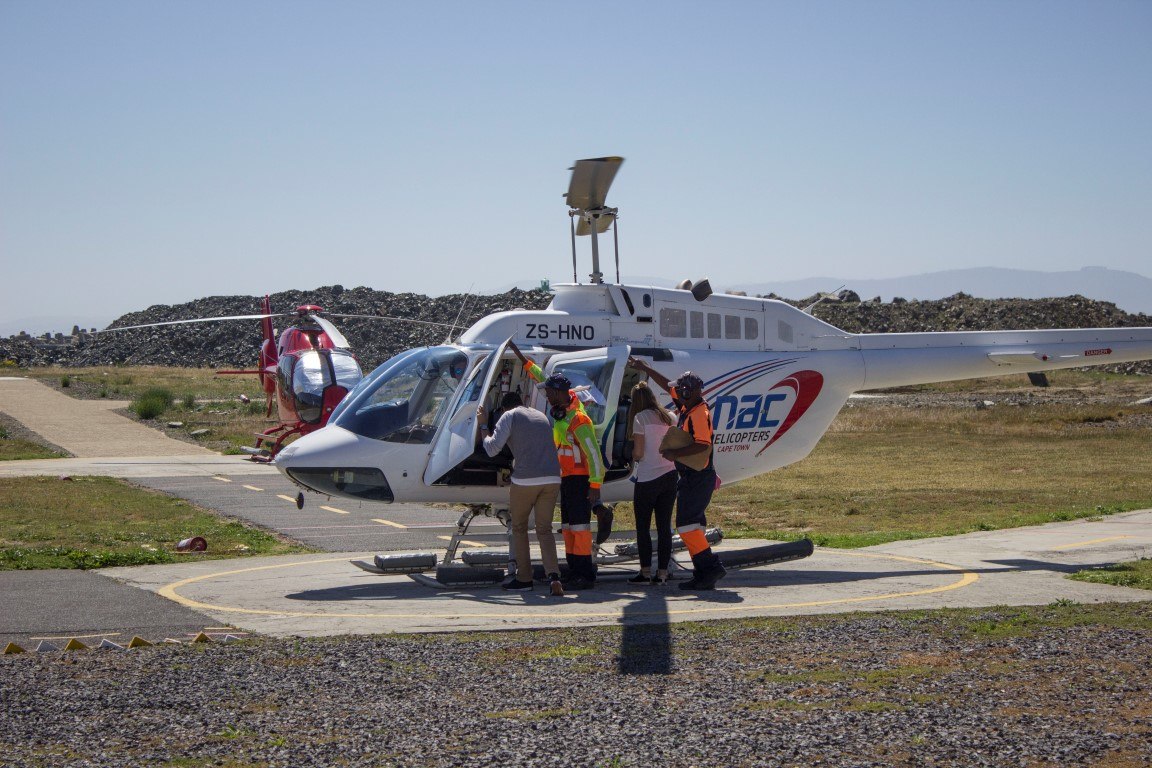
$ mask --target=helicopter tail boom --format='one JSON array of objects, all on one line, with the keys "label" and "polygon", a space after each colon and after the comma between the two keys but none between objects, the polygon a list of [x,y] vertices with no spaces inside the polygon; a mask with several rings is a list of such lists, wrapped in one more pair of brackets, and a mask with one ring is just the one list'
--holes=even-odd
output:
[{"label": "helicopter tail boom", "polygon": [[1152,359],[1152,328],[1133,328],[883,334],[857,335],[866,370],[863,389],[874,389],[1021,373],[1131,362]]}]

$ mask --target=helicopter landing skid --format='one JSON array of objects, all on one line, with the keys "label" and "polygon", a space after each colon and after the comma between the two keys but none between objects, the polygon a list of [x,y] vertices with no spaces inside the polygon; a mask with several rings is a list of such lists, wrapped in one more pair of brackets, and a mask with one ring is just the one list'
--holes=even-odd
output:
[{"label": "helicopter landing skid", "polygon": [[[353,564],[365,571],[379,575],[404,574],[423,585],[439,589],[479,586],[492,586],[501,582],[506,575],[505,568],[496,566],[508,562],[508,552],[486,552],[477,557],[480,553],[464,552],[460,559],[464,562],[457,562],[457,554],[471,524],[479,517],[493,517],[500,521],[506,529],[510,530],[510,517],[507,508],[494,508],[489,505],[469,505],[458,519],[455,532],[441,558],[430,552],[395,555],[376,555],[372,564],[354,559]],[[435,570],[435,577],[427,576],[423,573]]]},{"label": "helicopter landing skid", "polygon": [[241,449],[249,456],[251,461],[262,463],[270,463],[288,438],[313,431],[313,425],[300,423],[295,425],[282,424],[259,433],[255,433],[256,443],[254,447]]}]

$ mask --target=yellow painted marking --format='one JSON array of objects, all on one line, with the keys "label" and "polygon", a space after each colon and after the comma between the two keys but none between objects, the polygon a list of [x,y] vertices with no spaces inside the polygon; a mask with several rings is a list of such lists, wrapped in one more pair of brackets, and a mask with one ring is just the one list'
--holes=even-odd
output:
[{"label": "yellow painted marking", "polygon": [[278,498],[279,498],[292,503],[296,503],[296,498],[281,494],[277,494]]},{"label": "yellow painted marking", "polygon": [[1130,535],[1115,536],[1091,540],[1062,545],[1052,547],[1051,550],[1062,550],[1076,548],[1109,541],[1132,538]]},{"label": "yellow painted marking", "polygon": [[323,510],[333,512],[339,514],[349,514],[349,512],[344,510],[340,509],[334,507],[321,505],[319,508]]},{"label": "yellow painted marking", "polygon": [[[418,613],[342,613],[303,611],[283,611],[264,609],[253,609],[207,603],[184,597],[176,590],[191,584],[212,579],[275,569],[316,565],[347,561],[343,558],[298,561],[291,563],[253,567],[202,575],[181,580],[160,588],[156,594],[191,608],[254,615],[293,617],[348,618],[508,618],[513,606],[508,604],[501,612],[467,612],[455,610],[442,614],[432,614],[427,609],[428,601],[422,601],[422,610]],[[789,603],[751,605],[735,604],[712,608],[671,609],[667,605],[655,611],[637,612],[629,610],[629,617],[641,616],[697,615],[712,613],[724,613],[873,602],[945,592],[969,586],[979,580],[978,574],[965,570],[959,566],[934,561],[901,556],[820,549],[818,555],[828,554],[894,560],[959,572],[959,578],[954,582],[940,586],[902,592],[851,598],[835,598],[826,600]],[[607,618],[620,616],[619,610],[581,613],[563,613],[564,618]],[[460,604],[452,601],[453,608],[458,608]]]},{"label": "yellow painted marking", "polygon": [[250,485],[243,485],[242,487],[249,490],[261,492],[265,489],[257,487]]},{"label": "yellow painted marking", "polygon": [[222,482],[230,483],[233,481],[230,479],[218,476],[213,476],[212,480],[213,479]]},{"label": "yellow painted marking", "polygon": [[381,524],[390,526],[406,530],[407,526],[387,520],[376,518],[378,519],[373,519],[373,521]]},{"label": "yellow painted marking", "polygon": [[30,637],[29,640],[57,640],[90,638],[103,637],[118,636],[122,633],[116,632],[109,632],[107,633],[102,633],[83,635],[48,636],[38,637]]},{"label": "yellow painted marking", "polygon": [[[465,540],[460,540],[460,543],[467,546],[484,547],[488,545],[482,543]],[[451,541],[453,537],[444,535],[442,535],[437,537],[437,538],[448,541]]]}]

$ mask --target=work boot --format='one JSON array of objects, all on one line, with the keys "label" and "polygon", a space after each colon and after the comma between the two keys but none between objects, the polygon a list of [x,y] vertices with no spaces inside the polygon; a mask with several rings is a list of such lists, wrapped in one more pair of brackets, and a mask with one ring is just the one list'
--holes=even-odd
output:
[{"label": "work boot", "polygon": [[694,591],[706,591],[714,589],[717,582],[727,574],[726,570],[718,561],[713,567],[706,570],[702,570],[694,571],[693,577],[689,580],[680,584],[679,588],[683,590]]},{"label": "work boot", "polygon": [[586,578],[580,577],[574,577],[562,583],[562,588],[567,591],[568,590],[576,592],[594,588],[594,582]]},{"label": "work boot", "polygon": [[709,569],[701,578],[701,589],[713,589],[718,581],[724,577],[727,572],[723,565],[717,560],[713,568]]},{"label": "work boot", "polygon": [[700,571],[695,569],[694,569],[690,578],[686,581],[682,582],[678,585],[681,590],[694,590],[699,588],[699,582]]},{"label": "work boot", "polygon": [[522,582],[514,577],[507,580],[501,585],[504,590],[517,591],[532,591],[534,586],[532,581]]}]

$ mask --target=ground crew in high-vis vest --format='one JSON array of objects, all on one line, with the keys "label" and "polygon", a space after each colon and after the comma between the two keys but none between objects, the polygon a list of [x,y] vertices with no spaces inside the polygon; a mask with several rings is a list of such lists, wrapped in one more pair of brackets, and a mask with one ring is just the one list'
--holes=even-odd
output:
[{"label": "ground crew in high-vis vest", "polygon": [[[692,435],[694,442],[682,448],[662,450],[661,455],[674,462],[679,475],[675,523],[677,531],[692,557],[694,569],[693,578],[678,585],[685,590],[710,590],[727,574],[720,559],[712,550],[706,536],[706,512],[717,482],[712,455],[713,430],[710,411],[702,396],[703,380],[688,370],[673,383],[642,361],[630,357],[629,364],[645,373],[670,394],[679,413],[677,426]],[[681,463],[678,459],[707,452],[708,458],[707,467],[698,470]]]},{"label": "ground crew in high-vis vest", "polygon": [[597,574],[593,556],[593,539],[591,527],[592,507],[599,502],[601,485],[604,478],[604,467],[592,421],[582,409],[568,379],[560,374],[552,374],[542,385],[550,407],[550,414],[553,420],[553,436],[561,469],[561,484],[560,497],[562,532],[570,578],[564,584],[564,588],[575,591],[592,588]]}]

